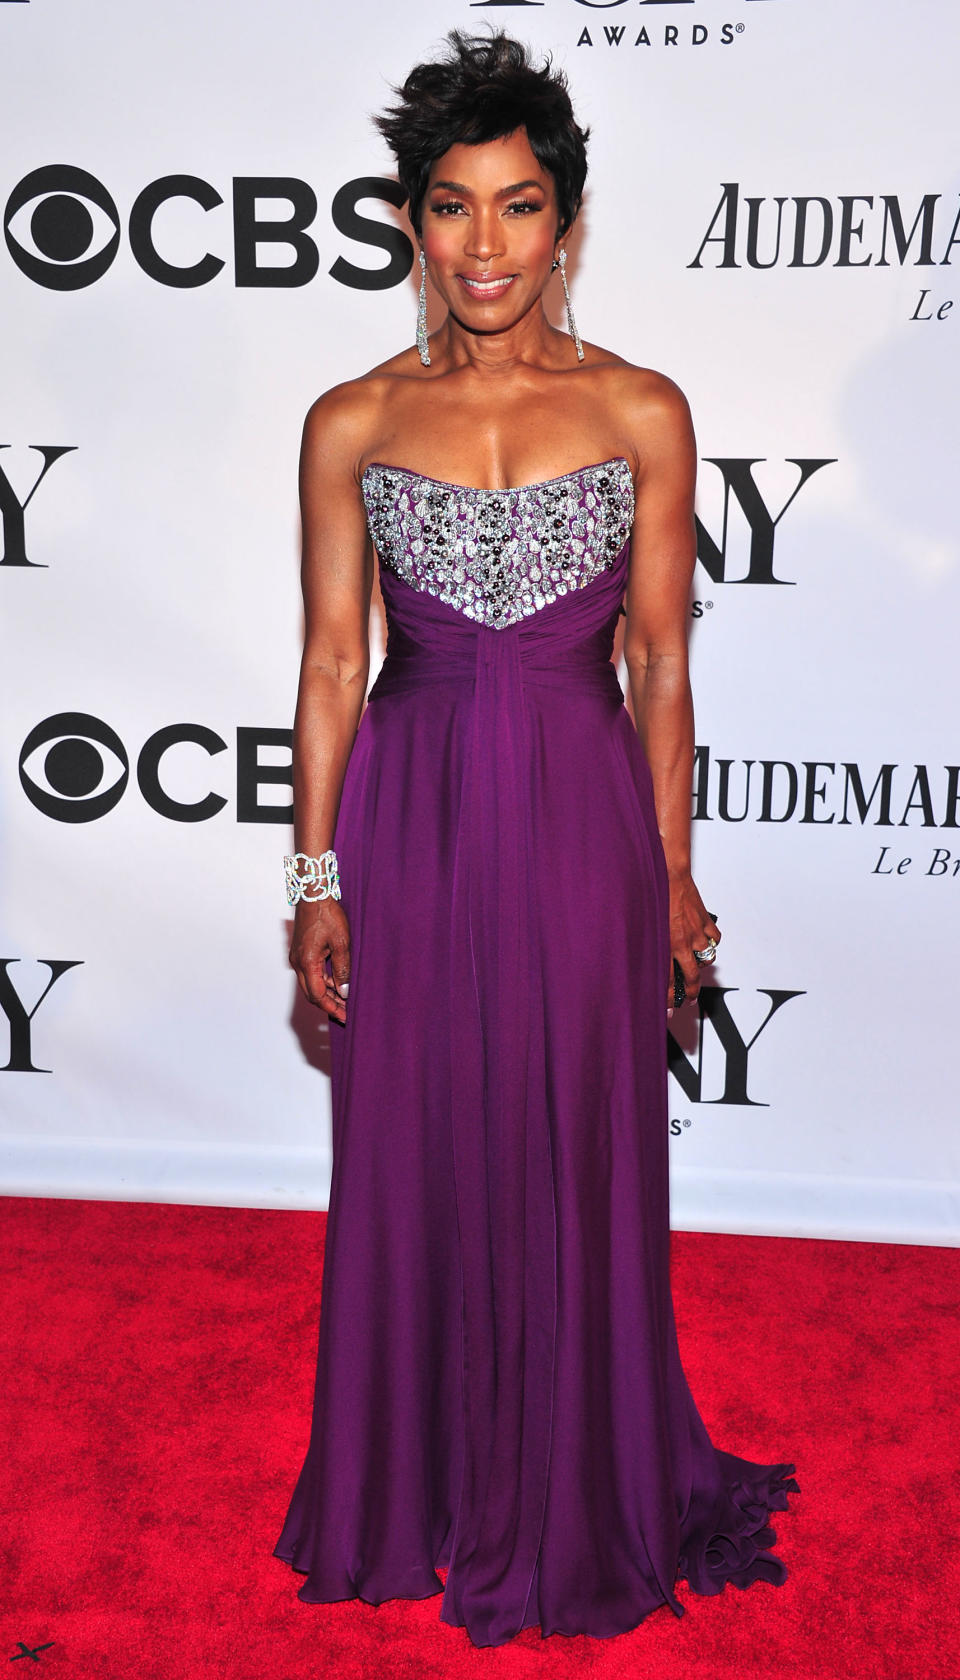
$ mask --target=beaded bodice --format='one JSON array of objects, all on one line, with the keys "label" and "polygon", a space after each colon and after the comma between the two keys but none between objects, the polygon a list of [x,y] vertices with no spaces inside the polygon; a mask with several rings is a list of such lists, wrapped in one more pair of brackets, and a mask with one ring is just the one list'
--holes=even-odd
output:
[{"label": "beaded bodice", "polygon": [[372,463],[362,477],[369,530],[383,565],[415,589],[436,596],[472,620],[497,630],[514,623],[586,584],[613,564],[629,537],[634,511],[634,488],[628,461],[618,457],[550,480],[516,488],[484,489],[439,481],[407,469]]}]

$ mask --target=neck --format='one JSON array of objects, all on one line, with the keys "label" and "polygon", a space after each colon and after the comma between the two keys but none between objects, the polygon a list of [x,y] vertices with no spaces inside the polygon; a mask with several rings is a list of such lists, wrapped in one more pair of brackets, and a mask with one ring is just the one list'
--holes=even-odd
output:
[{"label": "neck", "polygon": [[556,330],[549,325],[543,310],[542,303],[539,299],[525,316],[501,333],[482,333],[469,329],[449,312],[433,343],[452,368],[471,369],[493,374],[506,372],[521,365],[541,365],[555,358]]}]

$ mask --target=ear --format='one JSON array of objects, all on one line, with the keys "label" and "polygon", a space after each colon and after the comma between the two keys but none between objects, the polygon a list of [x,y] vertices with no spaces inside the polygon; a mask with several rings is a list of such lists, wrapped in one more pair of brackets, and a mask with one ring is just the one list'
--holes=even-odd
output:
[{"label": "ear", "polygon": [[576,213],[570,220],[559,225],[555,241],[555,250],[568,239],[575,225],[577,218]]}]

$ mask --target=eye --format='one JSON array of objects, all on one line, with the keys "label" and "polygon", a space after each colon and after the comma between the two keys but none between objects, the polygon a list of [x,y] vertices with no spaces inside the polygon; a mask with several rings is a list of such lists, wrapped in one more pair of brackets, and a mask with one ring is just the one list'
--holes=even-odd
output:
[{"label": "eye", "polygon": [[507,207],[510,212],[516,213],[521,215],[538,212],[543,208],[540,203],[530,200],[522,200],[512,201]]},{"label": "eye", "polygon": [[32,280],[51,289],[66,291],[88,286],[106,272],[118,250],[120,234],[119,214],[111,197],[99,181],[87,172],[70,165],[50,165],[31,172],[18,184],[7,203],[4,218],[6,244],[19,268]]},{"label": "eye", "polygon": [[32,804],[44,814],[59,821],[74,823],[92,821],[108,813],[119,801],[129,780],[129,763],[124,745],[116,733],[100,720],[84,713],[61,713],[44,720],[31,731],[22,747],[19,764],[21,784]]},{"label": "eye", "polygon": [[461,201],[442,201],[434,203],[431,207],[433,213],[440,215],[451,215],[463,210],[464,207]]}]

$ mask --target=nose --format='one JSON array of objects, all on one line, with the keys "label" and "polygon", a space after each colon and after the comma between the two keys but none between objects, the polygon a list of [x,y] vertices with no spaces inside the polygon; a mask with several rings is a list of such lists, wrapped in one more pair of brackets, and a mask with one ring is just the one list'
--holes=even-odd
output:
[{"label": "nose", "polygon": [[484,263],[502,255],[504,251],[503,225],[494,207],[475,206],[470,218],[464,249],[466,255]]}]

